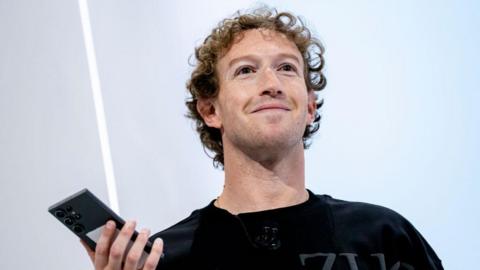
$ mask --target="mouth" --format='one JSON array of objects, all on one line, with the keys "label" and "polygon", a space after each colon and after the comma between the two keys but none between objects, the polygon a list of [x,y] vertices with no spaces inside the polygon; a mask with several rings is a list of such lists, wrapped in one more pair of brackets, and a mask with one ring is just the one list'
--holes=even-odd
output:
[{"label": "mouth", "polygon": [[265,111],[290,111],[290,108],[287,106],[283,104],[275,104],[271,103],[273,104],[263,104],[256,107],[254,109],[252,112],[253,113]]}]

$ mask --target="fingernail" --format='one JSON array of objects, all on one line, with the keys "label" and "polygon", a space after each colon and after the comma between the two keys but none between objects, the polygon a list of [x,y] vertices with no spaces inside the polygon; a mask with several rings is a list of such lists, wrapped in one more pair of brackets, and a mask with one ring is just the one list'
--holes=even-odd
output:
[{"label": "fingernail", "polygon": [[154,245],[158,247],[163,243],[163,240],[160,238],[156,238],[154,241]]},{"label": "fingernail", "polygon": [[115,227],[115,223],[112,221],[108,221],[106,226],[107,226],[108,229],[113,229]]},{"label": "fingernail", "polygon": [[140,233],[145,235],[149,235],[150,234],[150,230],[145,228],[141,230]]}]

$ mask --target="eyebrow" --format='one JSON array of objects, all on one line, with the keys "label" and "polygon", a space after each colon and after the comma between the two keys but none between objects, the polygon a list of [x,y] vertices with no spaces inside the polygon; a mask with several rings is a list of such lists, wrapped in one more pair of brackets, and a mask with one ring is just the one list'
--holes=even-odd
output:
[{"label": "eyebrow", "polygon": [[[251,55],[246,55],[235,58],[231,60],[228,64],[228,68],[230,68],[238,62],[245,60],[247,60],[254,61],[259,59],[260,57],[259,55],[249,54]],[[273,56],[275,57],[273,58],[286,58],[290,59],[294,61],[300,66],[301,61],[293,54],[287,53],[281,53]]]}]

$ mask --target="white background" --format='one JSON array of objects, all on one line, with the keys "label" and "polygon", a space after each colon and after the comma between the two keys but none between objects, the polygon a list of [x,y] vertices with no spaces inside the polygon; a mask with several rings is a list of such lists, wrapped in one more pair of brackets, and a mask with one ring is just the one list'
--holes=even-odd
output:
[{"label": "white background", "polygon": [[[480,5],[473,1],[264,1],[269,5],[301,15],[326,47],[327,84],[321,129],[307,153],[307,186],[316,193],[329,194],[337,198],[375,203],[394,209],[413,223],[440,256],[446,269],[475,269],[477,265],[480,221],[479,211],[480,111],[479,107],[480,57],[479,17]],[[90,264],[77,239],[46,212],[49,205],[86,186],[108,203],[108,197],[79,10],[77,1],[0,0],[0,200],[2,241],[0,245],[0,269],[90,269]],[[204,153],[190,121],[185,118],[185,83],[192,69],[188,64],[189,57],[216,23],[237,10],[255,6],[253,1],[110,1],[89,1],[89,9],[121,214],[125,219],[133,219],[156,232],[169,226],[211,201],[221,191],[222,171],[213,169],[211,161]]]}]

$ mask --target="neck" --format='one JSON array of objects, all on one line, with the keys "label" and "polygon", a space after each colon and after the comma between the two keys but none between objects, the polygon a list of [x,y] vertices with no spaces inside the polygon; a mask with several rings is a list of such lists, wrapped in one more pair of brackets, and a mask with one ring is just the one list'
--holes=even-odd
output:
[{"label": "neck", "polygon": [[289,150],[282,153],[280,158],[272,157],[266,160],[260,161],[252,159],[240,151],[233,151],[228,146],[224,146],[225,160],[225,183],[223,191],[215,203],[217,207],[223,208],[233,214],[266,210],[290,206],[302,203],[308,199],[308,193],[305,188],[304,165],[304,154],[303,145],[298,145]]}]

